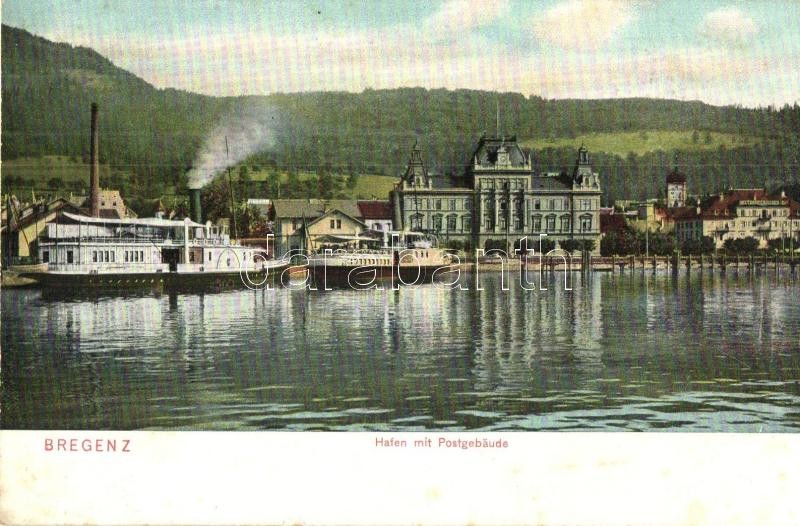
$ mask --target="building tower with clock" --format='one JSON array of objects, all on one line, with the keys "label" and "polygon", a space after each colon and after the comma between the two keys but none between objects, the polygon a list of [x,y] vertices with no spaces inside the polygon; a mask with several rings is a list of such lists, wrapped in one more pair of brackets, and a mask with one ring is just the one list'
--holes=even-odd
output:
[{"label": "building tower with clock", "polygon": [[677,170],[677,161],[675,166],[671,172],[667,174],[666,181],[666,202],[667,208],[671,208],[684,207],[686,203],[687,191],[686,176]]}]

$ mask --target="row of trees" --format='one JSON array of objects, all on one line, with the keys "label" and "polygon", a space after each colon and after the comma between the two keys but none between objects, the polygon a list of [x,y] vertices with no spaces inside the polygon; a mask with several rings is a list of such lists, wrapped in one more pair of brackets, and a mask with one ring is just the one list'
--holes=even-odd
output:
[{"label": "row of trees", "polygon": [[[657,233],[651,233],[647,234],[629,229],[609,232],[604,235],[601,244],[601,255],[607,257],[615,255],[622,256],[632,255],[639,256],[670,256],[677,250],[686,255],[694,255],[711,254],[716,252],[715,242],[711,237],[705,236],[700,239],[688,239],[679,243],[673,234]],[[750,254],[761,250],[758,240],[753,237],[737,238],[724,241],[724,251],[729,254]],[[793,245],[791,238],[769,240],[767,250],[774,252],[787,252],[792,249]]]}]

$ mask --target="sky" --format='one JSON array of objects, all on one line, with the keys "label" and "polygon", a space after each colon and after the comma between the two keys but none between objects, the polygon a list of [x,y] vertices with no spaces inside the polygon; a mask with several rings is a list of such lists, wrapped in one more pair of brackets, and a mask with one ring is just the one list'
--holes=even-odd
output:
[{"label": "sky", "polygon": [[239,95],[331,90],[352,91],[414,86],[508,91],[554,99],[573,98],[660,97],[753,107],[800,103],[800,1],[666,0],[324,0],[265,1],[245,0],[198,0],[186,2],[159,0],[2,0],[2,22],[50,39],[90,47],[157,87],[182,89],[212,95]]}]

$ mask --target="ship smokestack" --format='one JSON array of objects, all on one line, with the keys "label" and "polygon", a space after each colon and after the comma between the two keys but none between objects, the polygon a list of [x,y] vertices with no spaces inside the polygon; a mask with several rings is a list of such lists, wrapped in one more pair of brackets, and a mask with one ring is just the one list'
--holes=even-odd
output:
[{"label": "ship smokestack", "polygon": [[100,194],[99,171],[99,148],[98,125],[98,107],[97,103],[91,103],[91,121],[90,180],[90,199],[91,215],[94,217],[100,217]]},{"label": "ship smokestack", "polygon": [[197,223],[202,223],[201,193],[201,189],[189,189],[190,205],[190,219]]}]

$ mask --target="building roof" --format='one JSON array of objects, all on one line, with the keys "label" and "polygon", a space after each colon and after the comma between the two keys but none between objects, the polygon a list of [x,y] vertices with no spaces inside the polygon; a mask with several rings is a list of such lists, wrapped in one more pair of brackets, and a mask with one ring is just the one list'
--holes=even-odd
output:
[{"label": "building roof", "polygon": [[38,203],[28,204],[10,215],[11,219],[9,222],[4,222],[1,229],[5,231],[9,223],[11,227],[11,231],[15,231],[18,229],[17,218],[19,219],[19,224],[24,228],[33,223],[40,221],[48,215],[63,209],[78,213],[79,209],[68,200],[64,198],[57,198],[47,203]]},{"label": "building roof", "polygon": [[535,175],[531,177],[531,189],[536,190],[572,190],[572,181],[570,177],[564,174],[559,174],[557,175]]},{"label": "building roof", "polygon": [[352,217],[359,217],[360,215],[356,200],[336,199],[327,200],[319,199],[277,199],[272,202],[276,220],[290,218],[300,218],[313,219],[321,216],[328,210],[337,209]]},{"label": "building roof", "polygon": [[686,184],[686,176],[682,173],[678,171],[677,167],[667,174],[666,181],[667,184]]},{"label": "building roof", "polygon": [[367,225],[362,221],[356,217],[341,210],[337,208],[331,208],[321,215],[307,222],[307,226],[310,226],[326,218],[326,217],[335,213],[339,213],[347,217],[360,225],[365,228]]},{"label": "building roof", "polygon": [[392,211],[390,202],[381,200],[357,201],[357,205],[359,210],[359,216],[366,220],[392,220]]},{"label": "building roof", "polygon": [[470,161],[471,166],[476,162],[482,167],[488,168],[493,167],[496,163],[500,149],[504,148],[509,152],[510,169],[525,169],[528,158],[523,151],[517,142],[516,136],[500,137],[491,137],[483,135],[480,139]]},{"label": "building roof", "polygon": [[[717,195],[708,197],[702,201],[699,207],[681,207],[671,211],[671,219],[676,220],[691,220],[695,219],[712,220],[724,219],[726,217],[736,216],[736,208],[741,205],[741,201],[751,201],[753,206],[779,206],[790,207],[790,217],[795,218],[800,217],[800,204],[782,195],[768,195],[764,189],[736,189]],[[766,202],[759,205],[758,201]]]}]

